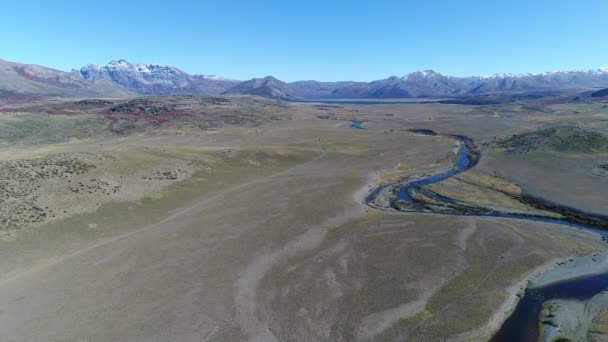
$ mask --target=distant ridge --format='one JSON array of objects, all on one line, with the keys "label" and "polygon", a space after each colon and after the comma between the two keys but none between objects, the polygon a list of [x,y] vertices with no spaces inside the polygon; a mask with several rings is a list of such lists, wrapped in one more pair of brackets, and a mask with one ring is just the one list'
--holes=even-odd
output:
[{"label": "distant ridge", "polygon": [[62,97],[71,97],[75,98],[82,97],[122,98],[134,95],[134,93],[128,89],[123,88],[108,80],[88,80],[84,79],[78,75],[37,65],[16,63],[7,61],[0,59],[0,100],[21,101],[33,100],[39,98]]},{"label": "distant ridge", "polygon": [[290,100],[297,99],[296,91],[289,85],[271,76],[267,76],[263,78],[257,78],[243,82],[233,87],[222,93],[224,95],[236,94],[251,95],[256,95],[271,98]]},{"label": "distant ridge", "polygon": [[359,83],[337,89],[329,95],[334,98],[403,98],[446,97],[468,95],[527,92],[534,91],[546,91],[576,89],[590,89],[594,87],[601,87],[608,86],[608,71],[601,69],[589,71],[559,72],[536,74],[515,75],[505,74],[498,74],[491,76],[455,77],[447,76],[431,70],[415,72],[402,77],[392,77],[367,83]]},{"label": "distant ridge", "polygon": [[602,89],[591,93],[591,97],[604,97],[608,96],[608,88],[604,89]]},{"label": "distant ridge", "polygon": [[240,82],[231,80],[213,75],[209,76],[205,75],[191,75],[175,67],[156,64],[133,64],[127,61],[121,59],[112,61],[105,66],[87,65],[76,71],[85,79],[94,80],[102,79],[111,81],[121,86],[146,95],[194,94],[209,95],[217,95]]},{"label": "distant ridge", "polygon": [[244,81],[233,80],[214,75],[191,75],[176,67],[158,64],[134,64],[119,58],[101,66],[90,64],[69,73],[40,66],[16,63],[0,60],[0,98],[21,98],[25,96],[118,97],[137,95],[254,95],[285,100],[318,99],[363,99],[448,98],[495,94],[515,94],[539,92],[552,93],[579,91],[593,91],[592,97],[605,96],[605,92],[596,89],[608,88],[608,68],[585,71],[564,71],[530,74],[496,74],[488,76],[454,77],[431,70],[413,72],[401,77],[395,76],[370,82],[343,81],[339,82],[301,81],[287,83],[271,76]]},{"label": "distant ridge", "polygon": [[564,90],[575,89],[587,90],[596,87],[608,87],[608,68],[585,71],[569,71],[514,75],[514,74],[499,73],[489,76],[453,77],[431,70],[413,72],[401,77],[395,76],[370,82],[343,81],[339,82],[323,82],[311,80],[287,83],[270,76],[244,81],[229,80],[216,76],[190,75],[176,67],[154,64],[132,64],[124,60],[116,60],[103,67],[89,65],[80,69],[80,73],[84,79],[109,79],[122,86],[142,94],[158,95],[167,94],[230,94],[255,95],[286,100],[301,99],[340,98],[344,99],[371,98],[383,99],[400,98],[451,97],[455,96]]}]

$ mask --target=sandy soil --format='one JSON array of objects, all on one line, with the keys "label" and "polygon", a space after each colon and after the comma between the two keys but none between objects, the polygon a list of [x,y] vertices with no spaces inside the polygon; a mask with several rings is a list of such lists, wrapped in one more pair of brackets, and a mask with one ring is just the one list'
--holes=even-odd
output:
[{"label": "sandy soil", "polygon": [[[554,309],[553,314],[556,316],[552,318],[557,327],[545,324],[542,337],[542,341],[553,341],[559,337],[571,339],[573,341],[582,341],[589,340],[589,332],[593,323],[593,319],[597,316],[600,311],[608,307],[608,292],[603,292],[586,301],[566,300],[553,300],[546,303],[548,305],[553,305]],[[608,336],[595,334],[595,340],[606,340]]]},{"label": "sandy soil", "polygon": [[556,261],[553,268],[537,277],[532,281],[533,285],[539,287],[564,279],[577,277],[599,273],[603,273],[608,272],[608,254],[604,253],[571,258]]}]

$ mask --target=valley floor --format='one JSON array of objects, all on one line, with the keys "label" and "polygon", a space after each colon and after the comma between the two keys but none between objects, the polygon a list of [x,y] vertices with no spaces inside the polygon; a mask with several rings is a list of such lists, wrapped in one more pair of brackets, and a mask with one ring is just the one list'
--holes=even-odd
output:
[{"label": "valley floor", "polygon": [[[156,131],[119,137],[98,137],[83,141],[3,148],[0,152],[3,162],[28,161],[51,155],[93,153],[110,157],[84,174],[42,181],[36,191],[57,196],[66,206],[65,214],[5,234],[0,243],[0,341],[47,340],[320,341],[412,340],[416,341],[487,340],[508,314],[527,280],[561,260],[605,251],[607,245],[594,233],[551,224],[500,218],[465,217],[417,213],[401,213],[370,208],[362,203],[365,196],[386,178],[419,176],[452,167],[455,147],[452,139],[419,135],[400,129],[425,128],[473,136],[481,141],[491,139],[495,133],[527,119],[501,119],[467,106],[427,105],[347,106],[335,109],[330,118],[320,118],[314,105],[294,104],[290,120],[267,122],[255,127],[224,126],[213,132],[181,132]],[[115,192],[77,194],[57,190],[92,178],[123,186]],[[362,119],[364,129],[349,129],[350,119]],[[495,121],[467,129],[471,122]],[[49,213],[59,209],[49,206]]]}]

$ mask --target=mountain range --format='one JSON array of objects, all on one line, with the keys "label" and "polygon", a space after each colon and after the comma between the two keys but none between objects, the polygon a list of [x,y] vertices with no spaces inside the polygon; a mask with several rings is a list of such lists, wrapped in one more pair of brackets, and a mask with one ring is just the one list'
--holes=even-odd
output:
[{"label": "mountain range", "polygon": [[0,59],[0,99],[16,101],[34,99],[43,97],[47,98],[58,97],[116,97],[114,98],[133,96],[137,94],[128,88],[118,86],[111,80],[106,79],[90,80],[85,79],[78,74],[69,73],[36,65],[32,65],[9,62]]},{"label": "mountain range", "polygon": [[79,70],[73,70],[73,72],[88,80],[109,80],[123,87],[145,95],[193,94],[218,95],[230,88],[239,84],[239,81],[231,80],[216,76],[198,75],[191,75],[175,67],[156,64],[133,64],[123,60],[112,61],[105,66],[89,65],[83,67]]},{"label": "mountain range", "polygon": [[432,70],[414,72],[401,77],[394,76],[370,82],[343,81],[339,82],[300,81],[287,83],[270,76],[244,81],[234,80],[212,75],[191,75],[175,67],[156,64],[133,64],[123,60],[112,61],[105,66],[89,65],[66,72],[35,65],[22,64],[0,60],[0,97],[54,96],[59,97],[124,97],[140,95],[253,95],[286,100],[321,99],[351,99],[374,98],[378,99],[401,98],[445,98],[491,94],[509,94],[548,91],[590,90],[608,87],[608,68],[585,71],[564,71],[523,75],[499,74],[488,76],[456,77],[444,75]]}]

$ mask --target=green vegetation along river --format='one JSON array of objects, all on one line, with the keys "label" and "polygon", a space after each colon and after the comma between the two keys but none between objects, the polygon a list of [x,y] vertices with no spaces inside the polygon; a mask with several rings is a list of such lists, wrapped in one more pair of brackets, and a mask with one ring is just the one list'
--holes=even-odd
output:
[{"label": "green vegetation along river", "polygon": [[[449,136],[458,139],[459,147],[456,162],[452,169],[446,172],[419,179],[382,185],[369,194],[365,201],[367,205],[372,205],[381,190],[387,187],[396,188],[396,195],[390,202],[390,207],[395,210],[407,212],[430,212],[453,215],[467,215],[501,217],[544,222],[564,225],[578,229],[590,230],[601,235],[603,239],[608,241],[608,217],[586,213],[580,210],[563,206],[538,198],[527,195],[521,196],[520,201],[541,209],[561,215],[563,218],[535,215],[530,215],[505,212],[464,203],[441,195],[423,187],[436,183],[457,175],[473,167],[479,159],[479,153],[471,139],[463,136]],[[525,294],[519,302],[516,308],[492,340],[496,342],[511,341],[536,341],[539,335],[538,324],[540,309],[546,300],[559,299],[583,299],[590,298],[604,290],[608,289],[608,273],[602,273],[591,276],[571,279],[566,279],[544,287],[527,289]],[[433,205],[421,200],[416,196],[412,196],[412,192],[422,192],[433,201]],[[430,130],[412,130],[417,133],[429,135],[438,135]]]}]

